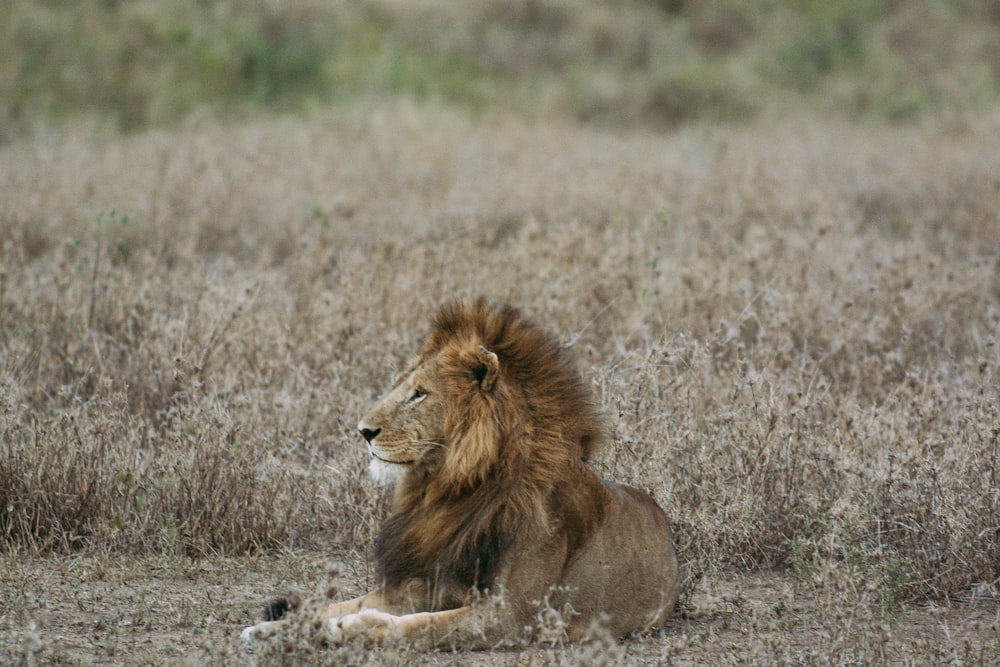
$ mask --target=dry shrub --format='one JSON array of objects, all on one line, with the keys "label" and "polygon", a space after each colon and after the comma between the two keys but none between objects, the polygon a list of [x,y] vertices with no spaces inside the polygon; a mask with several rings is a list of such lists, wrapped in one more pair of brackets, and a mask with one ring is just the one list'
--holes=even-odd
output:
[{"label": "dry shrub", "polygon": [[[947,391],[911,369],[887,397],[871,377],[826,378],[820,365],[805,359],[792,377],[777,377],[774,359],[759,359],[754,351],[743,351],[740,359],[725,361],[726,347],[681,339],[649,348],[618,363],[616,375],[606,378],[619,420],[617,445],[604,461],[611,476],[633,478],[656,490],[664,470],[671,470],[666,490],[672,516],[678,517],[678,541],[691,576],[722,563],[747,567],[791,567],[806,581],[823,562],[843,560],[856,565],[863,578],[876,580],[891,607],[915,596],[956,594],[997,576],[1000,498],[995,481],[1000,473],[997,457],[998,392],[986,377],[964,376],[971,369],[956,367],[945,370],[962,381]],[[837,385],[855,388],[841,394]],[[974,388],[959,386],[971,378]]]},{"label": "dry shrub", "polygon": [[98,382],[102,387],[76,407],[61,410],[58,417],[41,417],[6,403],[0,433],[0,501],[7,510],[0,519],[0,530],[13,546],[24,545],[37,551],[91,549],[199,555],[246,553],[296,542],[300,526],[319,521],[317,499],[304,476],[274,462],[260,438],[245,439],[230,413],[218,405],[178,409],[168,430],[157,432],[141,417],[131,413],[125,392],[106,379]]},{"label": "dry shrub", "polygon": [[[128,236],[129,230],[115,214],[103,215],[78,237],[53,246],[44,273],[31,273],[32,259],[15,246],[7,246],[7,264],[19,272],[15,295],[4,307],[4,365],[0,370],[3,412],[0,419],[0,504],[8,510],[0,517],[0,531],[9,546],[41,552],[91,550],[191,555],[241,554],[304,543],[318,537],[367,538],[368,520],[333,521],[317,450],[283,458],[326,411],[312,387],[293,400],[287,390],[273,395],[253,383],[278,375],[301,387],[309,369],[280,359],[254,305],[261,289],[248,280],[221,286],[210,271],[179,276],[151,239]],[[363,508],[373,503],[367,491],[350,482],[340,488],[354,488]],[[236,363],[250,371],[231,376],[226,370]],[[346,477],[357,470],[345,469],[333,476]]]}]

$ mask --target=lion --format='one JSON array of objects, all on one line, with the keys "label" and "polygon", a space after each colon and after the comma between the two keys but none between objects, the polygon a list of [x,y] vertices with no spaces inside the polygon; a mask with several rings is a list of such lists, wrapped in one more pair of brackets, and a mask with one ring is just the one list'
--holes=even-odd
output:
[{"label": "lion", "polygon": [[[418,355],[405,366],[390,390],[357,425],[369,451],[371,476],[395,486],[390,513],[376,538],[375,551],[379,588],[354,600],[319,606],[310,624],[326,642],[336,644],[355,638],[377,643],[395,639],[425,647],[482,649],[540,639],[545,609],[561,611],[557,641],[583,639],[594,623],[602,623],[617,637],[663,625],[673,612],[678,596],[678,567],[669,520],[650,495],[634,488],[602,480],[586,463],[606,439],[606,430],[589,390],[574,367],[568,349],[511,306],[494,306],[482,298],[472,303],[454,302],[441,308]],[[249,647],[280,632],[287,618],[245,628],[242,637]]]}]

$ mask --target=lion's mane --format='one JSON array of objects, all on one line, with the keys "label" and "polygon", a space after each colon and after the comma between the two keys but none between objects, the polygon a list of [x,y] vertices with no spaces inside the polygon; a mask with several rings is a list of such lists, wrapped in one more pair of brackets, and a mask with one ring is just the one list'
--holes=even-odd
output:
[{"label": "lion's mane", "polygon": [[[376,558],[382,583],[389,588],[415,578],[434,582],[434,587],[447,592],[442,605],[460,603],[459,597],[473,588],[486,589],[497,573],[505,553],[518,541],[544,536],[557,527],[567,532],[571,543],[583,543],[601,517],[594,515],[595,499],[580,495],[605,491],[582,490],[573,481],[587,460],[606,440],[605,428],[588,389],[574,367],[568,350],[513,307],[494,307],[482,298],[470,304],[455,302],[441,308],[420,353],[420,363],[437,357],[445,402],[444,449],[423,468],[414,470],[399,482],[390,515],[376,539]],[[500,369],[491,387],[482,387],[487,371],[482,354],[495,353]]]}]

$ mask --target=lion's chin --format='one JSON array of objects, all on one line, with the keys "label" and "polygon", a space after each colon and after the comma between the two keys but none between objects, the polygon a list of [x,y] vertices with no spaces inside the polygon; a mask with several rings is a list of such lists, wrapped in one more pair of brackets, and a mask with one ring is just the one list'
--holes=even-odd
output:
[{"label": "lion's chin", "polygon": [[385,461],[373,456],[370,461],[369,470],[370,476],[376,483],[386,486],[395,486],[401,478],[405,475],[411,464],[398,464]]}]

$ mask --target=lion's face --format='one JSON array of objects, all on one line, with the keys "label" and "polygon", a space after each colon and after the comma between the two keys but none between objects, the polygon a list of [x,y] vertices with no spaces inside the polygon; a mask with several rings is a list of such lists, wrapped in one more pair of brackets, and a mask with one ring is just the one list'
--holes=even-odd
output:
[{"label": "lion's face", "polygon": [[365,439],[371,456],[370,471],[373,478],[383,483],[393,484],[415,467],[427,461],[433,454],[444,447],[444,423],[445,417],[444,398],[440,389],[440,376],[435,358],[418,364],[412,361],[398,377],[393,387],[357,425]]}]

